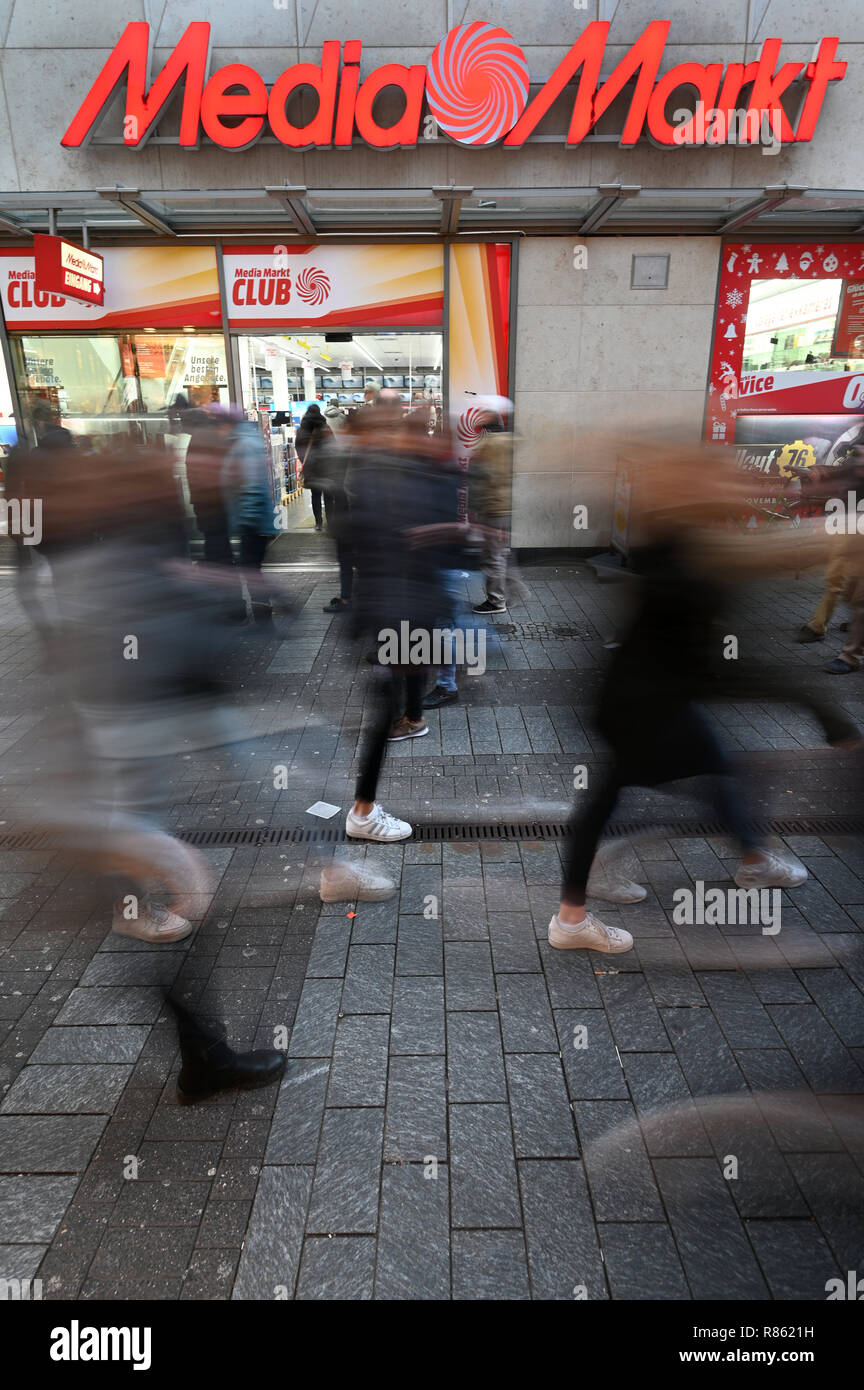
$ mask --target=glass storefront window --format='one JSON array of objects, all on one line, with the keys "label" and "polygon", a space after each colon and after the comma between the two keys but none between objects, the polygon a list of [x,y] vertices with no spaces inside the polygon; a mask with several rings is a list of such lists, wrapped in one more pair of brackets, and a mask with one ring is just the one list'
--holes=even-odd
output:
[{"label": "glass storefront window", "polygon": [[24,414],[29,417],[37,401],[45,401],[56,409],[65,427],[75,434],[86,436],[93,445],[134,428],[139,437],[156,442],[172,431],[173,408],[183,397],[189,406],[228,401],[229,394],[224,340],[221,334],[145,331],[114,335],[14,335],[10,339],[14,367]]},{"label": "glass storefront window", "polygon": [[742,372],[771,371],[847,371],[853,369],[856,353],[852,341],[835,343],[841,307],[848,292],[847,282],[840,278],[803,280],[778,279],[753,281],[747,311],[742,366]]}]

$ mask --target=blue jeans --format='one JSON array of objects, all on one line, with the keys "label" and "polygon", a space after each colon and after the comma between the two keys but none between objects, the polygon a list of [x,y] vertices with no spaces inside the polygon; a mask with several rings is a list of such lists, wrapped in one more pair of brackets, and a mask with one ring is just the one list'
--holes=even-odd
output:
[{"label": "blue jeans", "polygon": [[[452,602],[452,609],[450,617],[438,619],[438,625],[443,628],[458,626],[456,615],[464,600],[461,588],[462,570],[448,570],[443,572],[444,586]],[[457,692],[456,669],[456,662],[452,661],[449,665],[440,667],[437,673],[436,683],[438,687],[452,693]]]}]

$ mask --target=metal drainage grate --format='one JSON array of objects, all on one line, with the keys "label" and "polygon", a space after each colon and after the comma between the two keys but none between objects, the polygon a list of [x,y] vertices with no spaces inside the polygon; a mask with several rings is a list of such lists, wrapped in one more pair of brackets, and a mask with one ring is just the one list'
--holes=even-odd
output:
[{"label": "metal drainage grate", "polygon": [[[413,841],[423,843],[488,843],[530,840],[557,841],[568,837],[572,829],[567,821],[525,821],[490,823],[445,823],[418,825],[414,828]],[[177,831],[178,838],[197,847],[259,847],[284,844],[333,844],[347,841],[344,828],[295,826]],[[794,817],[750,822],[750,828],[761,834],[770,833],[781,835],[864,835],[864,816],[823,815]],[[604,835],[620,837],[658,833],[686,837],[727,836],[730,829],[718,822],[681,819],[647,819],[630,821],[614,820],[605,828]],[[57,832],[11,832],[0,836],[0,850],[48,850],[62,848],[63,840]]]},{"label": "metal drainage grate", "polygon": [[572,639],[593,640],[593,634],[585,627],[545,622],[526,622],[524,623],[495,623],[495,629],[502,641],[538,640],[548,642]]}]

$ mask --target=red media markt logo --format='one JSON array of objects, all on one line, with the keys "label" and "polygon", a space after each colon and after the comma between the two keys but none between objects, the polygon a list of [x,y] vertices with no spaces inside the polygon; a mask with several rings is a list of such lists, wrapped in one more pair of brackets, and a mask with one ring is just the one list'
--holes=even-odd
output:
[{"label": "red media markt logo", "polygon": [[[669,149],[681,143],[681,125],[668,119],[679,87],[695,90],[705,110],[716,111],[728,122],[740,108],[760,119],[768,115],[774,136],[785,145],[812,140],[828,88],[845,77],[847,63],[836,59],[838,37],[821,37],[810,60],[783,61],[781,37],[767,37],[750,61],[700,63],[690,59],[663,65],[671,21],[653,19],[623,53],[619,44],[607,55],[610,21],[591,20],[529,99],[529,72],[525,54],[509,31],[484,19],[458,25],[441,38],[426,63],[387,63],[361,75],[363,44],[359,39],[329,39],[322,42],[320,64],[305,61],[288,67],[270,82],[248,64],[232,62],[210,74],[211,27],[208,21],[191,21],[155,73],[149,22],[129,21],[61,140],[64,148],[79,148],[89,140],[118,88],[126,87],[122,117],[124,146],[140,149],[157,128],[164,109],[182,88],[177,135],[180,147],[197,149],[202,133],[223,150],[242,151],[268,135],[291,149],[351,149],[357,138],[376,149],[409,149],[426,139],[424,108],[443,135],[464,146],[521,148],[556,104],[571,108],[566,132],[550,137],[577,147],[622,96],[620,145],[631,148],[644,138]],[[297,125],[294,95],[304,87],[317,94],[317,109],[311,119]],[[386,114],[377,99],[384,90],[396,94],[399,114],[382,124]],[[689,122],[694,144],[717,143],[712,119],[699,134]],[[759,132],[741,137],[740,143],[757,144]],[[781,99],[797,80],[795,101]]]},{"label": "red media markt logo", "polygon": [[524,53],[507,31],[483,20],[453,28],[436,47],[428,63],[426,98],[429,110],[440,128],[457,142],[472,145],[488,145],[499,141],[514,126],[524,110],[529,92],[529,71]]},{"label": "red media markt logo", "polygon": [[311,266],[301,271],[296,280],[296,290],[298,297],[310,305],[317,306],[329,298],[331,291],[331,283],[325,272],[317,267]]}]

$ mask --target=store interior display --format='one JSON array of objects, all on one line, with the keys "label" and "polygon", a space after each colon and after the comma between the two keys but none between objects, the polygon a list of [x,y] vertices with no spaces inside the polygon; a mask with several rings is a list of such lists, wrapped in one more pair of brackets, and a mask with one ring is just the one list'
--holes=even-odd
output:
[{"label": "store interior display", "polygon": [[339,406],[347,419],[378,390],[387,386],[399,391],[406,412],[423,405],[431,407],[433,426],[443,428],[442,368],[444,339],[440,332],[371,331],[360,335],[344,332],[323,334],[263,334],[236,337],[234,344],[244,407],[250,418],[266,419],[266,434],[272,451],[274,478],[283,480],[283,501],[297,492],[297,462],[294,447],[295,432],[308,406],[316,401],[324,408],[332,402]]},{"label": "store interior display", "polygon": [[847,345],[853,350],[834,353],[841,304],[844,300],[844,280],[820,278],[798,280],[782,279],[753,281],[747,311],[742,367],[744,372],[771,370],[780,372],[803,371],[841,371],[859,370],[864,340],[859,351],[854,348],[855,338]]}]

